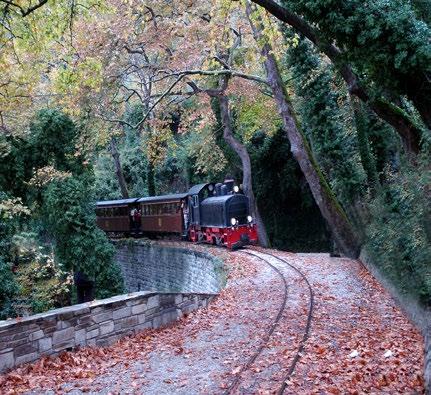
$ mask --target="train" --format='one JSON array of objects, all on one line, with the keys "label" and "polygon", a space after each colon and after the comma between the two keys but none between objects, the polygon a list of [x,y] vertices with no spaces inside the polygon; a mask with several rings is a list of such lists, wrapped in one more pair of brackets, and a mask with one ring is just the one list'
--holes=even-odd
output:
[{"label": "train", "polygon": [[202,242],[226,247],[233,250],[249,244],[256,244],[258,240],[257,230],[255,222],[251,215],[249,200],[230,179],[222,183],[204,183],[192,186],[188,192],[167,195],[104,201],[96,201],[96,224],[103,230],[111,235],[142,236],[153,237],[175,235],[195,243]]}]

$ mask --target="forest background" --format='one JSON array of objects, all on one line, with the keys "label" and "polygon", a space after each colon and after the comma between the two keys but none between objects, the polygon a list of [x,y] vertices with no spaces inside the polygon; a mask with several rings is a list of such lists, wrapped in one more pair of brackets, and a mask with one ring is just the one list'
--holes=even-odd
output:
[{"label": "forest background", "polygon": [[123,292],[122,278],[114,260],[114,250],[105,235],[95,225],[94,204],[97,200],[144,196],[186,191],[192,184],[234,177],[250,198],[262,245],[293,251],[328,251],[334,248],[355,259],[363,249],[389,281],[427,307],[431,304],[430,128],[431,124],[431,5],[421,0],[346,0],[236,1],[228,0],[168,2],[162,1],[112,0],[0,1],[0,319],[74,303],[73,272],[80,271],[95,282],[98,299]]}]

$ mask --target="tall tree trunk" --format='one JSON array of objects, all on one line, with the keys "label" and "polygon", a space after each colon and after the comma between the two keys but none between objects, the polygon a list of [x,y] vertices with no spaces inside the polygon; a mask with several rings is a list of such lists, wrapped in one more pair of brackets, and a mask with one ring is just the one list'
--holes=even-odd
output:
[{"label": "tall tree trunk", "polygon": [[110,143],[110,148],[112,157],[113,157],[117,179],[119,184],[122,196],[125,199],[129,198],[129,195],[123,171],[121,164],[119,155],[115,139],[116,138],[112,137]]},{"label": "tall tree trunk", "polygon": [[149,161],[147,167],[147,182],[148,192],[149,196],[155,196],[156,193],[155,188],[155,181],[154,168],[153,164]]},{"label": "tall tree trunk", "polygon": [[220,107],[220,114],[224,132],[223,133],[224,140],[228,143],[231,148],[237,153],[241,160],[243,173],[243,178],[242,182],[244,194],[249,198],[252,214],[255,219],[257,227],[259,242],[263,247],[268,247],[270,243],[266,231],[265,226],[259,212],[252,186],[252,174],[250,157],[246,147],[235,138],[233,134],[228,98],[225,94],[218,96]]},{"label": "tall tree trunk", "polygon": [[[270,86],[282,120],[283,126],[291,145],[291,150],[294,157],[297,161],[308,183],[313,196],[323,216],[327,222],[330,228],[334,238],[341,251],[346,255],[353,258],[357,258],[360,250],[360,244],[352,226],[348,219],[346,214],[337,200],[324,177],[318,165],[291,109],[291,104],[277,65],[276,59],[271,52],[272,48],[267,43],[262,46],[261,51],[264,61],[269,86]],[[250,3],[247,1],[247,14],[249,18],[249,22],[253,30],[256,42],[262,42],[262,28],[252,21],[250,15],[252,11]]]}]

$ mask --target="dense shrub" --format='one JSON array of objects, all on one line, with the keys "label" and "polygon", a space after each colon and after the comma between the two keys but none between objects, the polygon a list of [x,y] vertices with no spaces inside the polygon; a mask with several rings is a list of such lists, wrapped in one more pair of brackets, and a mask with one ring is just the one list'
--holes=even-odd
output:
[{"label": "dense shrub", "polygon": [[71,177],[51,183],[44,194],[44,211],[48,229],[55,236],[55,251],[56,257],[66,270],[80,271],[96,283],[96,296],[101,297],[111,296],[123,292],[123,286],[122,277],[113,259],[114,255],[114,249],[103,232],[96,225],[94,207],[90,204],[92,197],[92,191],[89,185],[91,180],[79,179]]},{"label": "dense shrub", "polygon": [[400,290],[418,297],[423,304],[431,306],[431,208],[426,197],[428,193],[426,185],[430,184],[429,173],[423,172],[420,178],[416,173],[399,174],[387,172],[387,183],[377,196],[370,204],[370,223],[367,230],[367,240],[366,247],[372,259],[378,266],[394,283],[398,285]]},{"label": "dense shrub", "polygon": [[73,278],[70,272],[65,272],[61,266],[54,259],[53,252],[40,245],[34,233],[21,232],[15,235],[12,240],[11,253],[14,261],[19,263],[16,268],[16,273],[15,278],[20,287],[19,292],[16,296],[16,310],[19,315],[42,312],[54,308],[62,307],[70,304],[71,287],[73,282]]}]

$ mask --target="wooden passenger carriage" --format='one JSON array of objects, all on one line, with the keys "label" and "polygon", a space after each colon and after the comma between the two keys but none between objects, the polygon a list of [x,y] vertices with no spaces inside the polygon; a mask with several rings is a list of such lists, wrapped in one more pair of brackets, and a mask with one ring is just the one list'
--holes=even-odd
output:
[{"label": "wooden passenger carriage", "polygon": [[184,232],[183,205],[184,200],[188,197],[187,193],[177,194],[142,198],[137,201],[141,211],[141,228],[142,232],[157,233],[170,233],[181,234]]}]

